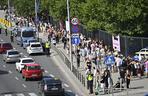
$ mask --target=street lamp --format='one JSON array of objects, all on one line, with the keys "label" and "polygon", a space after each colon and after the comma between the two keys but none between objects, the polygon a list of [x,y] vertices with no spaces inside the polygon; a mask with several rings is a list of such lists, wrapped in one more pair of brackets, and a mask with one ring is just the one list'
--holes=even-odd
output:
[{"label": "street lamp", "polygon": [[39,0],[35,0],[35,23],[37,34],[37,38],[39,41],[39,36],[38,23],[39,19],[38,21],[38,13],[37,15],[39,8]]},{"label": "street lamp", "polygon": [[8,14],[10,20],[10,0],[8,0],[7,4],[8,2]]},{"label": "street lamp", "polygon": [[70,25],[70,12],[69,8],[70,10],[69,4],[69,0],[67,0],[67,14],[68,22],[69,30],[68,28],[69,34],[69,45],[70,57],[71,69],[72,71],[73,69],[73,64],[72,55],[72,51],[71,38]]}]

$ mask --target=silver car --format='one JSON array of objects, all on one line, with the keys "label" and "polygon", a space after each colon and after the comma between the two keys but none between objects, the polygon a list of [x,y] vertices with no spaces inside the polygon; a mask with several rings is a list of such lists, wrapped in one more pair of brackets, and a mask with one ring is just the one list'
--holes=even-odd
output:
[{"label": "silver car", "polygon": [[21,54],[17,51],[19,50],[15,50],[14,49],[10,50],[7,50],[3,55],[3,59],[6,63],[11,62],[17,62],[21,56]]}]

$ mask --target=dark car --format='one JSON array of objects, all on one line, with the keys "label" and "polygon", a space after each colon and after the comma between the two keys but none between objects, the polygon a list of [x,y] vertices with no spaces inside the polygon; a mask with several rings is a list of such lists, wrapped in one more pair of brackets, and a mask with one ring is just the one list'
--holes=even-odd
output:
[{"label": "dark car", "polygon": [[62,81],[60,79],[49,77],[45,77],[38,83],[39,85],[39,90],[41,91],[39,91],[41,95],[42,96],[64,96],[64,88],[62,88]]},{"label": "dark car", "polygon": [[11,43],[4,42],[0,42],[0,53],[3,53],[7,51],[8,50],[13,49],[12,45],[11,44]]}]

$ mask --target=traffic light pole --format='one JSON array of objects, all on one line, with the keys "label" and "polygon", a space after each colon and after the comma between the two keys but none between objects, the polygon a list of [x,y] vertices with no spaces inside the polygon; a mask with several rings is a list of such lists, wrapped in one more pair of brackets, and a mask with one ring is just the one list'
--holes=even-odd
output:
[{"label": "traffic light pole", "polygon": [[71,68],[71,72],[73,69],[73,65],[72,54],[72,50],[71,37],[70,24],[70,12],[69,8],[70,10],[69,4],[69,0],[67,0],[67,15],[68,19],[69,31],[69,45],[70,57]]}]

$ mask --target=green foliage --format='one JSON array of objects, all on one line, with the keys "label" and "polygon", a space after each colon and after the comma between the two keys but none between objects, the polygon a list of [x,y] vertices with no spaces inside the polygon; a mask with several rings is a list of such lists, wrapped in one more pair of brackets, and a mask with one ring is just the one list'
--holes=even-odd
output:
[{"label": "green foliage", "polygon": [[32,16],[36,13],[34,12],[35,8],[35,1],[33,0],[14,0],[14,6],[15,4],[14,8],[15,8],[18,15],[26,17],[31,16]]},{"label": "green foliage", "polygon": [[[138,36],[146,34],[148,34],[148,33],[146,33],[148,30],[148,0],[69,0],[70,2],[70,16],[71,18],[75,16],[79,18],[81,24],[85,25],[86,27],[89,31],[93,31],[97,29],[105,30],[111,33],[127,35]],[[41,11],[42,11],[48,14],[53,17],[57,20],[61,20],[64,21],[67,19],[67,15],[66,0],[41,0]],[[19,15],[28,16],[33,15],[34,17],[34,1],[36,0],[12,0],[15,8],[17,12]],[[1,5],[3,4],[7,4],[6,0],[1,0]]]}]

